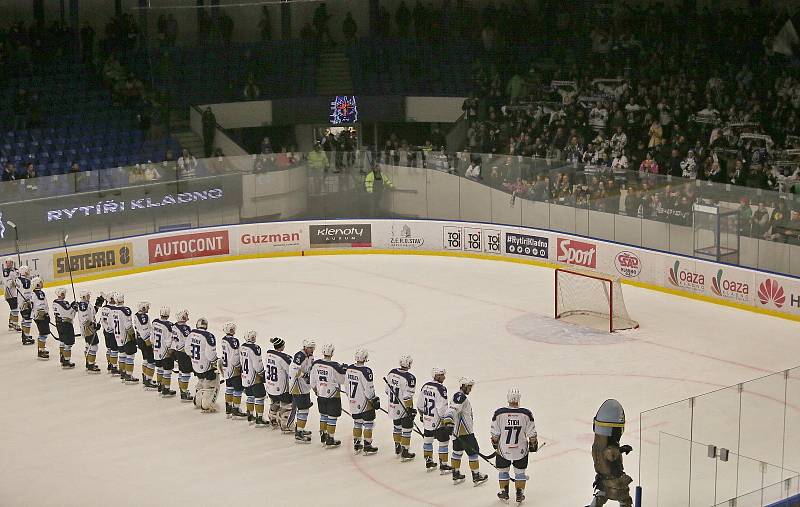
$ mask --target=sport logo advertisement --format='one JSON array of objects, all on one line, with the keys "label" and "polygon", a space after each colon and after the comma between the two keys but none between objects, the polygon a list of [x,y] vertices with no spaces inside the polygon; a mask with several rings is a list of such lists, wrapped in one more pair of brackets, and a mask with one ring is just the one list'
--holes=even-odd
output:
[{"label": "sport logo advertisement", "polygon": [[593,244],[571,239],[559,238],[557,246],[557,261],[560,262],[588,268],[596,268],[596,257],[597,247]]},{"label": "sport logo advertisement", "polygon": [[251,234],[245,233],[240,236],[240,240],[243,245],[262,245],[274,247],[280,247],[299,246],[301,243],[301,231],[294,232],[275,233],[255,234]]},{"label": "sport logo advertisement", "polygon": [[749,301],[750,288],[748,283],[735,281],[728,278],[723,277],[724,269],[719,269],[715,277],[712,278],[711,283],[711,290],[715,295],[726,298],[745,302]]},{"label": "sport logo advertisement", "polygon": [[669,268],[668,275],[668,279],[671,284],[677,287],[688,289],[697,292],[703,292],[705,289],[705,279],[703,274],[680,269],[680,261],[676,260],[673,266]]},{"label": "sport logo advertisement", "polygon": [[546,237],[535,236],[506,232],[505,239],[505,249],[506,253],[533,257],[545,259],[549,258],[549,239]]},{"label": "sport logo advertisement", "polygon": [[786,301],[786,295],[782,286],[775,279],[766,279],[759,284],[758,294],[758,298],[761,304],[765,306],[770,304],[779,309],[783,307]]},{"label": "sport logo advertisement", "polygon": [[640,258],[634,252],[626,251],[621,251],[615,258],[614,264],[617,271],[623,276],[629,278],[634,278],[640,275],[642,268],[642,263]]},{"label": "sport logo advertisement", "polygon": [[229,254],[229,234],[227,230],[195,233],[149,239],[148,244],[149,260],[150,264],[175,260],[222,255]]},{"label": "sport logo advertisement", "polygon": [[472,252],[481,252],[495,254],[500,254],[500,238],[501,234],[500,230],[451,226],[445,226],[443,229],[443,246],[445,250],[454,250]]},{"label": "sport logo advertisement", "polygon": [[110,271],[133,266],[133,243],[126,242],[118,244],[106,245],[98,247],[73,250],[69,252],[69,263],[65,252],[53,253],[54,279],[68,278],[71,272],[73,276]]},{"label": "sport logo advertisement", "polygon": [[360,248],[372,246],[371,228],[371,224],[335,224],[331,225],[309,225],[310,248]]},{"label": "sport logo advertisement", "polygon": [[424,243],[424,238],[420,236],[415,236],[412,232],[411,226],[407,224],[403,224],[398,235],[393,223],[389,245],[389,246],[395,248],[420,248]]}]

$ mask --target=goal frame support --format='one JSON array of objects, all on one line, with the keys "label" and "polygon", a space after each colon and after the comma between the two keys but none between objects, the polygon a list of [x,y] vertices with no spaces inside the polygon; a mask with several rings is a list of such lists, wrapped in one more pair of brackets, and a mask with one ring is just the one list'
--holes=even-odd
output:
[{"label": "goal frame support", "polygon": [[556,268],[554,271],[554,300],[555,308],[554,319],[560,319],[558,304],[559,298],[559,289],[558,285],[559,281],[559,272],[569,273],[570,274],[598,280],[608,284],[609,290],[609,296],[608,300],[609,304],[608,329],[609,333],[614,333],[614,283],[613,279],[582,271],[575,270],[567,268]]}]

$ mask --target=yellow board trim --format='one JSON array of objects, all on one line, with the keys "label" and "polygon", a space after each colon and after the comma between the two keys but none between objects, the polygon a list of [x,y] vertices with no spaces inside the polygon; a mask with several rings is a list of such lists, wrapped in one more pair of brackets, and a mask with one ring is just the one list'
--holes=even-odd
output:
[{"label": "yellow board trim", "polygon": [[[453,257],[508,262],[555,269],[564,266],[550,262],[477,253],[441,251],[394,250],[384,249],[330,249],[326,248],[287,252],[273,252],[231,255],[171,261],[140,267],[122,269],[74,278],[76,283],[80,283],[120,276],[124,276],[171,268],[241,260],[306,256],[349,255],[409,255]],[[758,307],[674,288],[662,287],[654,284],[627,279],[620,279],[621,283],[637,287],[719,305],[771,316],[793,321],[800,322],[800,316],[786,313],[771,309]],[[69,280],[47,282],[46,287],[68,285]]]}]

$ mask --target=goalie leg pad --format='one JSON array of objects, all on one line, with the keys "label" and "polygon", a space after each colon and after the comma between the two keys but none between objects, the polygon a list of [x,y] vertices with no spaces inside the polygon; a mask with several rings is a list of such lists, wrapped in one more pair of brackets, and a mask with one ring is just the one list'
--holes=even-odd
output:
[{"label": "goalie leg pad", "polygon": [[197,395],[195,401],[199,400],[199,404],[200,408],[207,411],[214,409],[219,390],[219,385],[216,379],[212,380],[202,379],[198,383]]}]

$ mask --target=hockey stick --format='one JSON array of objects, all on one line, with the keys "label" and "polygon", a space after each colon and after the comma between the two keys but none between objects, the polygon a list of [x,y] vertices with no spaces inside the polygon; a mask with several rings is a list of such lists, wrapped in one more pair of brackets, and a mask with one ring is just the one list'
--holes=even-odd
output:
[{"label": "hockey stick", "polygon": [[[415,432],[419,435],[423,437],[424,437],[424,433],[420,430],[416,423],[416,421],[413,415],[411,415],[409,409],[403,405],[406,410],[406,415],[411,417]],[[385,382],[389,388],[390,389],[392,388],[385,376],[384,378],[383,376],[384,383]],[[387,414],[388,416],[388,411]]]},{"label": "hockey stick", "polygon": [[65,251],[66,255],[66,259],[69,272],[70,280],[71,285],[73,294],[73,301],[77,300],[75,288],[74,286],[73,275],[71,267],[71,262],[69,253],[67,245],[67,241],[70,235],[66,234],[63,239],[63,244]]}]

